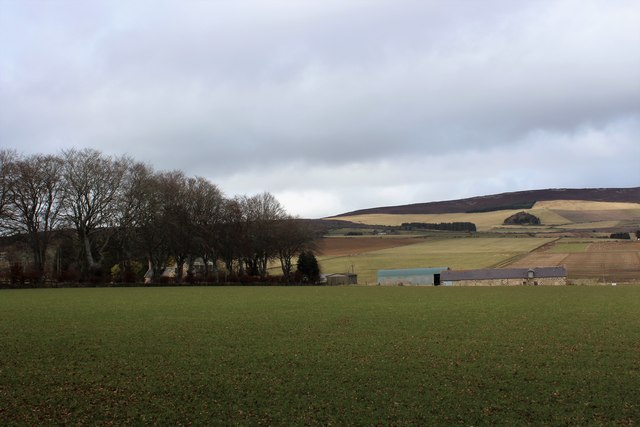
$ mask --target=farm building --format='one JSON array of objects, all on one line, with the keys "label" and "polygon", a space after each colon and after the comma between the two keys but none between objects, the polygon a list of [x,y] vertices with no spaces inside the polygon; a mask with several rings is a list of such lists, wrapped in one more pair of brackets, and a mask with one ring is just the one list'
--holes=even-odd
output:
[{"label": "farm building", "polygon": [[351,273],[332,273],[334,274],[329,274],[322,276],[327,285],[332,286],[357,284],[357,274]]},{"label": "farm building", "polygon": [[380,285],[394,286],[395,285],[433,285],[438,286],[441,282],[441,273],[449,269],[445,267],[440,267],[438,268],[425,268],[403,269],[379,270],[377,276],[377,283]]},{"label": "farm building", "polygon": [[441,274],[441,280],[443,285],[454,286],[510,286],[533,285],[567,285],[567,275],[565,267],[539,267],[530,269],[524,268],[492,269],[466,270],[455,271],[453,270],[443,271]]},{"label": "farm building", "polygon": [[[172,265],[164,267],[161,277],[167,280],[173,281],[176,276],[177,266],[175,263]],[[193,271],[195,275],[200,276],[204,275],[205,267],[204,262],[201,258],[197,258],[193,264]],[[144,276],[144,282],[148,284],[152,282],[153,274],[151,264]],[[183,277],[187,276],[189,267],[188,263],[184,263],[182,271],[183,271]],[[212,261],[208,261],[209,271],[214,273],[215,269],[215,265]]]}]

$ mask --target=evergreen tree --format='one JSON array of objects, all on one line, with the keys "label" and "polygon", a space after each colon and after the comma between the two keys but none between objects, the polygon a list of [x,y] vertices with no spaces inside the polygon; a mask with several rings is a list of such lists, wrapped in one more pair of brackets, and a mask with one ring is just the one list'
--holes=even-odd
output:
[{"label": "evergreen tree", "polygon": [[302,276],[304,281],[311,283],[315,283],[319,281],[320,275],[320,270],[318,262],[315,256],[312,251],[304,251],[299,254],[297,265],[297,270]]}]

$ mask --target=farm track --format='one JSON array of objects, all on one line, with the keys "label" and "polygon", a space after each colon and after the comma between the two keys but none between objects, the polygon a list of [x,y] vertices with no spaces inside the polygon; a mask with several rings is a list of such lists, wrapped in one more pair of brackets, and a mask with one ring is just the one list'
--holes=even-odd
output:
[{"label": "farm track", "polygon": [[529,252],[517,254],[513,256],[503,260],[489,267],[493,268],[520,267],[530,267],[534,266],[538,267],[538,265],[515,265],[520,261],[528,258],[532,254],[540,252],[544,252],[552,248],[555,244],[561,238],[556,238],[550,242],[546,242],[543,244],[529,251]]}]

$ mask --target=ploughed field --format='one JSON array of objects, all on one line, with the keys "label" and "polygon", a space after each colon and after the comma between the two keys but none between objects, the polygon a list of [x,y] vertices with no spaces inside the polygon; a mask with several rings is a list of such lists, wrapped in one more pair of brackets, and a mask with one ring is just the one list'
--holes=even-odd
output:
[{"label": "ploughed field", "polygon": [[320,240],[318,246],[318,253],[325,258],[353,255],[357,255],[362,253],[408,245],[420,242],[419,239],[404,237],[377,237],[360,236],[356,237],[328,237]]},{"label": "ploughed field", "polygon": [[104,424],[293,425],[492,425],[634,425],[640,421],[640,330],[637,326],[640,309],[640,286],[472,288],[422,287],[221,287],[0,290],[0,425]]},{"label": "ploughed field", "polygon": [[640,241],[593,241],[566,243],[560,242],[538,251],[534,251],[525,257],[510,265],[514,267],[549,266],[563,265],[567,268],[568,278],[573,279],[590,279],[606,282],[640,282]]}]

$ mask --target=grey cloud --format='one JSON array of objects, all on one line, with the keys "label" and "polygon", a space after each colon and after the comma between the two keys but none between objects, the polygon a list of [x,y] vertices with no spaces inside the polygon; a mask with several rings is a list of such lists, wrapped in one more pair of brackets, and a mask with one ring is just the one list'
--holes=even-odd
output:
[{"label": "grey cloud", "polygon": [[[523,155],[533,139],[542,151],[585,138],[580,129],[601,129],[612,153],[619,154],[624,143],[614,135],[632,136],[640,119],[640,31],[640,7],[634,1],[436,2],[413,1],[241,2],[97,2],[13,2],[2,0],[0,24],[0,144],[34,152],[48,152],[71,146],[90,146],[114,153],[126,153],[164,169],[180,168],[191,174],[205,175],[245,193],[260,185],[291,195],[303,191],[277,173],[283,170],[298,178],[301,188],[340,193],[331,203],[349,208],[353,196],[342,196],[351,183],[367,187],[372,197],[389,198],[385,183],[402,197],[428,199],[437,194],[429,184],[417,185],[382,166],[409,158],[459,163],[454,159],[486,156],[487,152]],[[522,180],[505,159],[504,174],[480,168],[471,168],[477,179],[463,177],[456,195],[485,189],[519,189],[569,181],[563,175],[535,173],[536,179]],[[623,186],[634,180],[611,171],[600,179]],[[586,186],[590,176],[575,171],[575,185]],[[590,152],[598,147],[587,147],[582,159],[594,162]],[[371,172],[382,168],[379,181],[370,178]],[[363,198],[360,203],[389,204]]]}]

